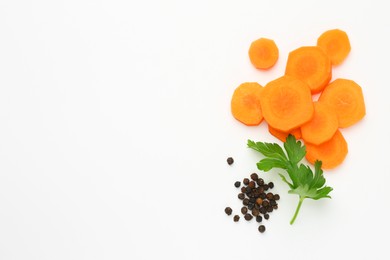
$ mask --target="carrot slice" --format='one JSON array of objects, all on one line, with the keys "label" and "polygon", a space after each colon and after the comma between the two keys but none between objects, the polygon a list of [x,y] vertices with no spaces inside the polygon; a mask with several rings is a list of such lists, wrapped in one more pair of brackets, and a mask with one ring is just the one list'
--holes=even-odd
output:
[{"label": "carrot slice", "polygon": [[303,81],[289,76],[283,76],[268,83],[264,88],[261,97],[261,106],[264,118],[272,128],[285,132],[289,132],[307,122],[312,118],[314,112],[312,99],[309,87]]},{"label": "carrot slice", "polygon": [[322,161],[322,169],[330,169],[334,168],[339,165],[343,162],[348,152],[348,146],[341,132],[337,130],[334,136],[328,141],[320,145],[314,145],[306,142],[306,158],[310,163],[314,164],[316,160]]},{"label": "carrot slice", "polygon": [[234,117],[239,121],[246,125],[250,126],[259,125],[263,119],[263,115],[261,110],[260,97],[263,90],[263,87],[259,84],[255,82],[246,82],[237,87],[234,92],[231,101],[231,111]]},{"label": "carrot slice", "polygon": [[312,94],[319,93],[329,82],[332,76],[331,63],[329,58],[321,48],[314,46],[307,46],[305,47],[301,47],[291,52],[288,57],[285,74],[295,77],[303,81],[308,84],[311,90]]},{"label": "carrot slice", "polygon": [[289,132],[283,132],[276,129],[269,125],[268,124],[268,129],[271,134],[278,139],[283,142],[285,142],[287,137],[290,133],[295,136],[296,139],[300,139],[301,137],[301,132],[300,128],[298,128],[294,129]]},{"label": "carrot slice", "polygon": [[337,29],[332,29],[334,30],[329,30],[325,32],[318,38],[317,42],[317,46],[323,49],[330,59],[333,65],[338,65],[342,63],[348,55],[351,49],[350,42],[348,36],[344,31]]},{"label": "carrot slice", "polygon": [[339,122],[339,127],[343,128],[348,127],[354,124],[359,121],[364,117],[366,112],[364,99],[361,87],[355,82],[351,80],[343,79],[337,79],[327,86],[319,97],[319,101],[329,104],[337,114]]},{"label": "carrot slice", "polygon": [[338,118],[336,113],[330,106],[325,103],[319,102],[314,102],[314,115],[312,119],[308,122],[301,126],[302,138],[305,142],[311,143],[317,145],[319,145],[331,139],[337,130],[338,128]]},{"label": "carrot slice", "polygon": [[279,51],[277,47],[277,46],[273,40],[265,38],[261,38],[252,42],[249,49],[249,57],[251,62],[257,69],[261,69],[265,70],[270,68],[275,64],[278,59],[279,55]]}]

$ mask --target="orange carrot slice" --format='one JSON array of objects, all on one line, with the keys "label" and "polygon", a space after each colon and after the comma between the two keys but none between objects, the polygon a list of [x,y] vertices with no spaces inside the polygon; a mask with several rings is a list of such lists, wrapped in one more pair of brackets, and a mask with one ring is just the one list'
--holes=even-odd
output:
[{"label": "orange carrot slice", "polygon": [[277,46],[273,40],[265,38],[260,38],[260,39],[253,41],[250,46],[249,51],[249,57],[251,62],[257,69],[261,69],[265,70],[271,68],[275,64],[278,59],[279,55],[279,51],[277,47]]},{"label": "orange carrot slice", "polygon": [[314,102],[314,115],[312,119],[308,122],[301,126],[302,138],[305,142],[311,143],[317,145],[319,145],[331,139],[334,135],[338,128],[338,118],[336,113],[330,106],[325,103],[319,102]]},{"label": "orange carrot slice", "polygon": [[250,126],[259,125],[263,119],[263,115],[261,110],[260,97],[263,90],[263,87],[259,84],[255,82],[246,82],[237,87],[234,92],[231,101],[231,111],[234,117],[239,121],[246,125]]},{"label": "orange carrot slice", "polygon": [[270,82],[265,86],[261,95],[261,106],[264,118],[268,123],[272,127],[280,131],[289,132],[307,122],[312,118],[314,112],[312,99],[309,87],[303,81],[289,76],[284,76]]},{"label": "orange carrot slice", "polygon": [[342,63],[349,54],[351,49],[350,42],[348,36],[344,31],[337,29],[332,29],[334,30],[329,30],[325,32],[318,38],[317,42],[317,46],[323,49],[330,59],[333,65],[338,65]]},{"label": "orange carrot slice", "polygon": [[301,47],[289,53],[285,74],[295,77],[303,81],[308,84],[311,90],[312,94],[319,93],[329,82],[332,76],[331,63],[329,58],[321,48],[314,46],[309,46],[305,47]]},{"label": "orange carrot slice", "polygon": [[306,158],[310,163],[314,164],[316,160],[322,161],[322,169],[331,169],[336,167],[341,164],[344,160],[348,152],[348,146],[343,136],[339,130],[337,130],[334,136],[328,141],[322,144],[317,146],[306,142]]},{"label": "orange carrot slice", "polygon": [[327,86],[319,97],[319,101],[326,103],[331,106],[334,111],[336,111],[338,117],[339,123],[339,127],[343,128],[348,127],[354,124],[359,121],[364,117],[366,112],[364,99],[361,87],[355,82],[351,80],[343,79],[337,79]]},{"label": "orange carrot slice", "polygon": [[301,137],[301,132],[300,128],[298,128],[294,129],[289,132],[283,132],[278,130],[274,128],[269,125],[268,124],[268,129],[271,134],[278,139],[283,142],[285,142],[287,137],[290,133],[297,139],[300,139]]}]

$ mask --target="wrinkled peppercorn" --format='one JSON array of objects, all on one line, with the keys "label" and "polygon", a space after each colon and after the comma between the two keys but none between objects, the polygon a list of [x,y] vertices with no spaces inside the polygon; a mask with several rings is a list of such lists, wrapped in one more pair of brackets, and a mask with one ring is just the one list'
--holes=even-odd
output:
[{"label": "wrinkled peppercorn", "polygon": [[258,209],[254,208],[252,211],[252,215],[254,216],[258,216],[260,213]]},{"label": "wrinkled peppercorn", "polygon": [[258,179],[258,174],[254,173],[253,172],[250,176],[252,180],[257,181]]},{"label": "wrinkled peppercorn", "polygon": [[238,188],[240,187],[241,183],[242,182],[236,181],[234,184],[235,187]]},{"label": "wrinkled peppercorn", "polygon": [[248,185],[250,181],[249,180],[248,178],[244,178],[243,181],[244,184],[247,185]]},{"label": "wrinkled peppercorn", "polygon": [[277,194],[274,194],[274,200],[279,200],[280,198],[281,197]]},{"label": "wrinkled peppercorn", "polygon": [[270,189],[274,188],[274,183],[273,182],[269,182],[268,184],[269,188],[272,188]]},{"label": "wrinkled peppercorn", "polygon": [[274,193],[267,193],[266,196],[268,200],[272,200],[274,195],[272,194]]},{"label": "wrinkled peppercorn", "polygon": [[245,198],[245,194],[243,193],[239,193],[238,196],[239,199],[242,200]]},{"label": "wrinkled peppercorn", "polygon": [[266,232],[265,231],[266,229],[264,225],[260,225],[258,229],[260,233]]},{"label": "wrinkled peppercorn", "polygon": [[254,217],[252,215],[247,213],[247,215],[246,213],[244,217],[245,219],[245,220],[249,221]]},{"label": "wrinkled peppercorn", "polygon": [[227,163],[230,165],[232,165],[234,163],[234,159],[232,157],[228,157],[227,159]]},{"label": "wrinkled peppercorn", "polygon": [[259,214],[259,216],[256,216],[256,221],[260,223],[261,221],[262,223],[262,218]]},{"label": "wrinkled peppercorn", "polygon": [[235,221],[233,222],[238,222],[240,218],[240,216],[236,215],[235,215],[233,219]]},{"label": "wrinkled peppercorn", "polygon": [[225,212],[227,215],[231,215],[232,213],[232,209],[229,207],[227,207],[225,208]]},{"label": "wrinkled peppercorn", "polygon": [[241,209],[241,213],[245,215],[248,211],[248,208],[246,207],[242,207]]},{"label": "wrinkled peppercorn", "polygon": [[249,203],[249,199],[247,198],[246,197],[243,201],[243,205],[247,206]]},{"label": "wrinkled peppercorn", "polygon": [[267,221],[269,218],[269,214],[265,213],[267,214],[264,214],[264,217]]}]

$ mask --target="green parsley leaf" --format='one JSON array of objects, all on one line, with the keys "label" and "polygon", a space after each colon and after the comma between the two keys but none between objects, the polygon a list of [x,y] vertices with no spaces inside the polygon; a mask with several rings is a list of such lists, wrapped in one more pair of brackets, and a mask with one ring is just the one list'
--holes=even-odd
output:
[{"label": "green parsley leaf", "polygon": [[323,170],[321,169],[322,163],[321,161],[316,161],[314,167],[314,173],[308,165],[301,164],[300,162],[304,157],[306,153],[306,147],[301,142],[296,140],[294,136],[290,134],[286,139],[284,146],[286,153],[283,151],[282,147],[275,143],[255,142],[248,139],[248,147],[259,152],[266,157],[262,159],[256,164],[259,170],[268,171],[274,168],[282,169],[286,171],[291,181],[288,180],[286,176],[280,173],[279,174],[283,181],[288,184],[290,188],[289,193],[299,195],[299,203],[290,224],[293,224],[300,210],[300,208],[304,199],[309,198],[315,200],[323,198],[330,198],[329,193],[334,189],[328,186],[324,186],[326,181],[323,175]]}]

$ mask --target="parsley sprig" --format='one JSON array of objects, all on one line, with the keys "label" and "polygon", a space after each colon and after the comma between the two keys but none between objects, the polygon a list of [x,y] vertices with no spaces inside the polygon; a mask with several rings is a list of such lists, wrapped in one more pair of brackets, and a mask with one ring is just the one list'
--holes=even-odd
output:
[{"label": "parsley sprig", "polygon": [[321,168],[323,162],[316,160],[314,167],[314,174],[309,166],[300,163],[306,153],[306,147],[301,142],[296,140],[294,136],[290,134],[286,139],[284,146],[286,153],[283,151],[282,147],[275,143],[257,142],[248,140],[248,147],[259,152],[265,156],[265,158],[260,160],[257,164],[258,169],[266,172],[274,168],[279,168],[284,170],[288,173],[289,181],[285,174],[278,173],[284,182],[288,184],[290,188],[289,193],[299,195],[299,201],[294,215],[289,224],[293,224],[299,212],[304,199],[308,198],[316,200],[323,198],[330,198],[329,193],[334,189],[328,186],[324,186],[326,181]]}]

